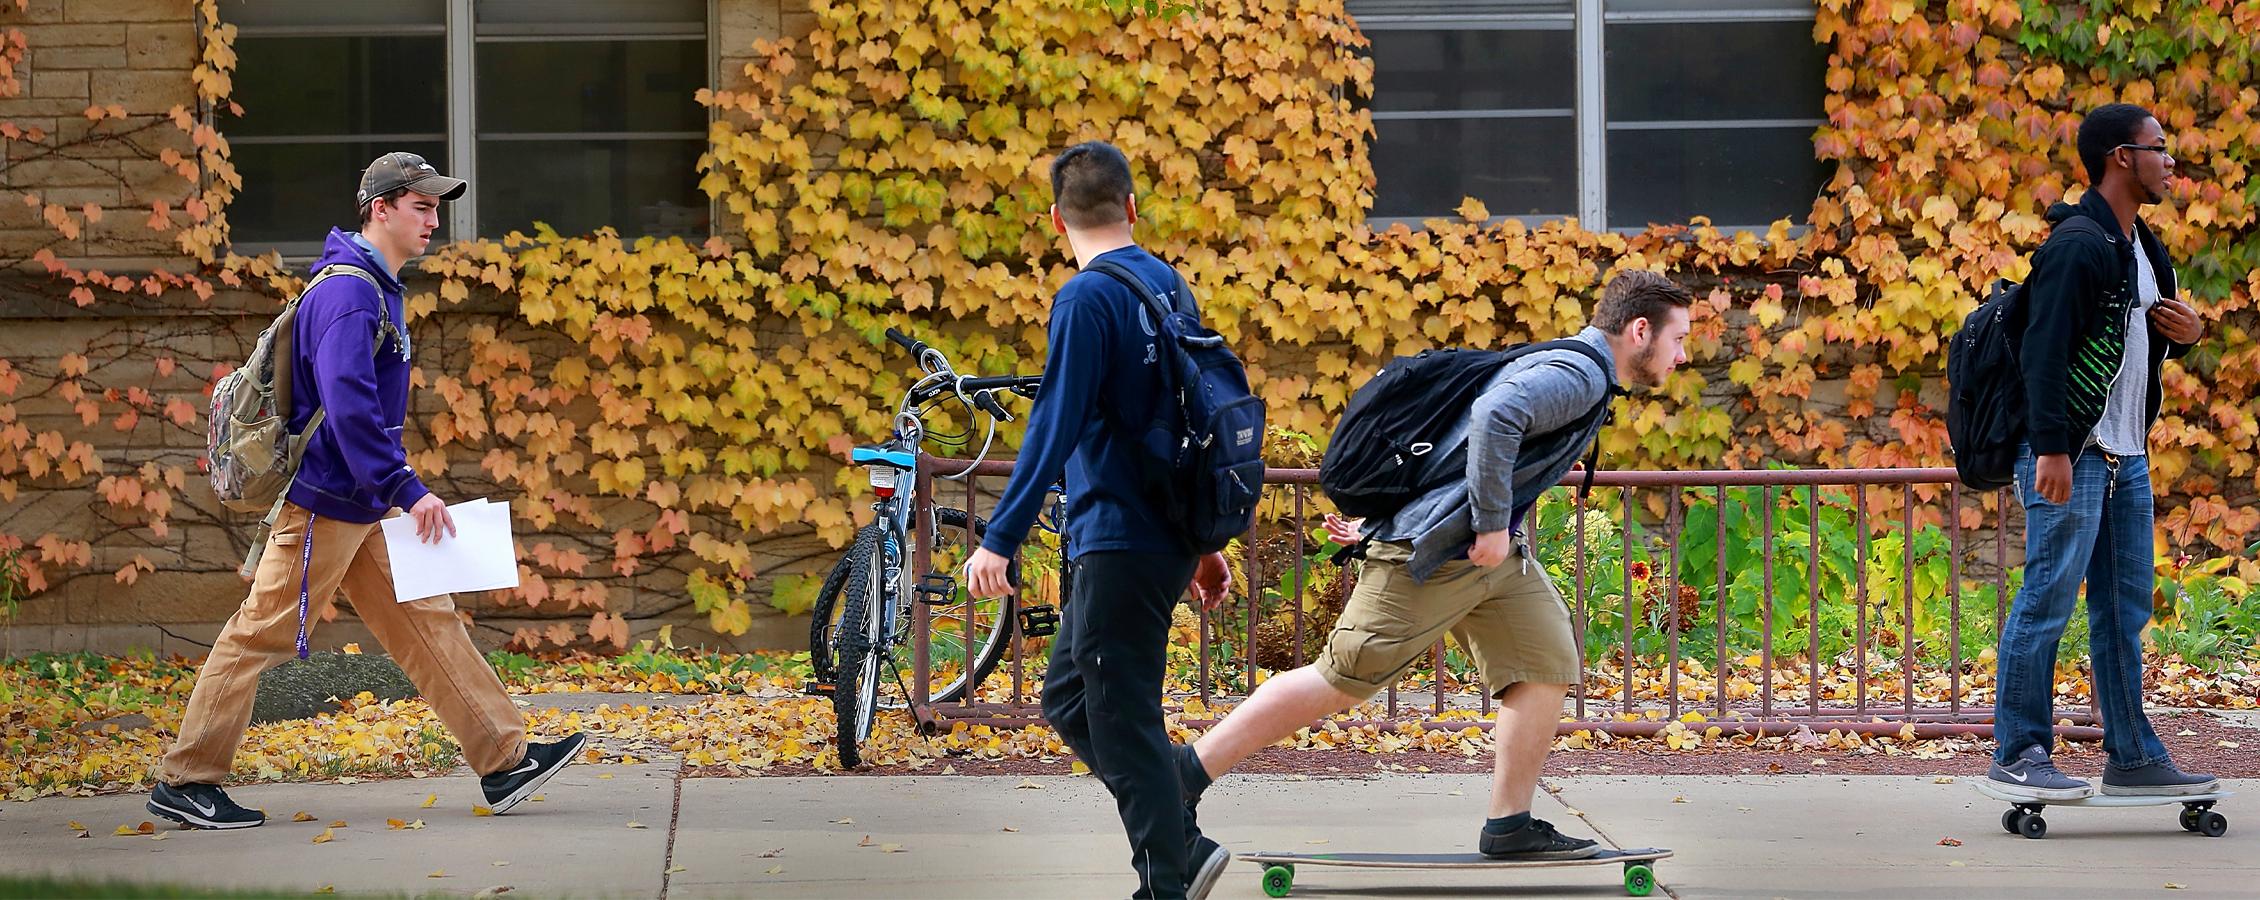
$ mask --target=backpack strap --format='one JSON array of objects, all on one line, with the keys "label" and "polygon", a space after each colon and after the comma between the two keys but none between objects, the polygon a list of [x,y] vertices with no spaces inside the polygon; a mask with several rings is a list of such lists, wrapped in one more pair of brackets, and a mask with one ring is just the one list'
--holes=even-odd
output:
[{"label": "backpack strap", "polygon": [[[1130,290],[1141,302],[1153,321],[1154,335],[1158,343],[1166,343],[1168,339],[1164,321],[1171,312],[1184,312],[1198,319],[1198,310],[1190,306],[1189,289],[1181,275],[1172,270],[1180,287],[1178,294],[1181,302],[1174,304],[1146,285],[1142,279],[1118,261],[1101,257],[1094,260],[1086,270],[1108,275]],[[1165,398],[1175,398],[1180,416],[1188,415],[1181,394],[1183,386],[1179,384],[1179,373],[1166,357],[1174,351],[1165,348],[1157,352],[1156,364],[1159,369]]]}]

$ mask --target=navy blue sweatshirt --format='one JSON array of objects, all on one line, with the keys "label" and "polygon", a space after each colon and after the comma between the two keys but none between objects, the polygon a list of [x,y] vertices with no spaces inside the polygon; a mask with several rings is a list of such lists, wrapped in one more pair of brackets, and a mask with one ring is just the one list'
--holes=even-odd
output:
[{"label": "navy blue sweatshirt", "polygon": [[324,518],[364,524],[379,521],[393,508],[409,509],[429,492],[406,463],[402,440],[412,362],[404,322],[402,287],[378,254],[358,244],[354,235],[332,229],[312,273],[335,261],[352,264],[371,272],[385,289],[377,292],[361,279],[340,275],[325,281],[301,301],[295,324],[291,432],[300,434],[318,406],[326,410],[324,420],[308,441],[297,477],[287,493],[288,500]]},{"label": "navy blue sweatshirt", "polygon": [[[1069,558],[1095,552],[1186,553],[1185,545],[1139,488],[1145,471],[1132,427],[1147,423],[1161,397],[1156,326],[1143,301],[1113,277],[1086,270],[1077,274],[1055,295],[1049,327],[1049,347],[1041,388],[1034,404],[1014,471],[984,539],[984,548],[1009,557],[1023,544],[1050,487],[1065,472]],[[1149,285],[1174,289],[1178,278],[1171,267],[1134,245],[1100,255],[1123,263]]]}]

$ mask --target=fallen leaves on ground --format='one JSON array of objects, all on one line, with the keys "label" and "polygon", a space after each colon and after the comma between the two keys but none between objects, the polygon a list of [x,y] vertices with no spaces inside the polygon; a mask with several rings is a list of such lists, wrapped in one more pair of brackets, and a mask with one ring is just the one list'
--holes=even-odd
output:
[{"label": "fallen leaves on ground", "polygon": [[[589,763],[681,762],[710,775],[751,775],[790,765],[828,773],[839,769],[831,702],[798,694],[806,663],[786,654],[681,654],[679,674],[630,672],[618,659],[564,658],[505,673],[512,690],[530,693],[607,690],[625,693],[592,709],[528,709],[530,729],[547,735],[586,730],[596,739],[581,760]],[[195,674],[188,661],[112,658],[78,654],[0,661],[0,689],[14,698],[0,717],[7,738],[0,751],[0,797],[14,800],[145,790],[179,723]],[[364,694],[319,717],[254,727],[238,756],[237,778],[247,782],[295,782],[445,774],[459,764],[460,750],[423,700],[380,701]],[[1773,726],[1759,735],[1736,733],[1737,722],[1690,711],[1670,721],[1659,707],[1616,718],[1663,723],[1656,737],[1621,737],[1586,729],[1556,739],[1556,750],[1616,749],[1813,751],[1942,759],[1989,748],[1980,737],[1913,740],[1911,730],[1877,735]],[[1307,750],[1352,750],[1381,754],[1418,749],[1475,758],[1492,752],[1471,695],[1449,695],[1451,708],[1435,716],[1424,702],[1400,706],[1393,721],[1384,703],[1371,703],[1296,733],[1281,746]],[[940,735],[919,735],[907,715],[892,710],[881,714],[861,753],[875,767],[955,772],[954,760],[1065,760],[1073,754],[1051,729],[954,723]],[[2260,679],[2241,672],[2215,675],[2172,661],[2153,664],[2153,703],[2181,706],[2254,707]],[[1826,666],[1818,682],[1784,658],[1771,673],[1777,711],[1795,711],[1814,683],[1827,704],[1850,703],[1860,687],[1851,664]],[[1167,719],[1173,740],[1186,741],[1232,707],[1220,698],[1171,700]],[[1890,715],[1906,686],[1893,659],[1871,657],[1867,699],[1878,715]],[[1587,684],[1593,718],[1610,718],[1625,680],[1612,663],[1590,667]],[[1682,710],[1698,706],[1718,694],[1719,673],[1691,660],[1680,665]],[[1729,700],[1752,704],[1766,680],[1755,660],[1733,660],[1723,680]],[[1652,659],[1635,666],[1631,681],[1636,700],[1654,704],[1669,695],[1669,671]],[[1981,668],[1960,677],[1964,706],[1991,706],[1990,674]],[[1917,700],[1942,701],[1954,684],[1949,672],[1917,670]],[[2085,704],[2086,676],[2069,667],[2059,674],[2059,707]],[[692,706],[635,702],[653,693],[701,694]],[[979,700],[1010,701],[1008,682],[993,678]],[[1427,729],[1415,718],[1467,723],[1455,729]],[[142,716],[147,725],[122,729],[107,719]],[[1827,760],[1813,759],[1799,769],[1826,768]],[[1404,688],[1426,691],[1429,682],[1407,681]],[[1080,775],[1089,768],[1077,759],[1069,769]],[[420,806],[431,809],[439,798],[432,792]],[[1018,787],[1043,790],[1032,778]]]},{"label": "fallen leaves on ground", "polygon": [[300,811],[295,813],[292,817],[292,822],[306,822],[313,821],[317,818],[306,811]]},{"label": "fallen leaves on ground", "polygon": [[1953,847],[1958,847],[1963,845],[1962,841],[1958,839],[1950,837],[1946,837],[1941,839],[1936,843],[1940,846]]},{"label": "fallen leaves on ground", "polygon": [[334,833],[332,829],[326,829],[311,839],[311,843],[320,844],[330,842],[334,839]]}]

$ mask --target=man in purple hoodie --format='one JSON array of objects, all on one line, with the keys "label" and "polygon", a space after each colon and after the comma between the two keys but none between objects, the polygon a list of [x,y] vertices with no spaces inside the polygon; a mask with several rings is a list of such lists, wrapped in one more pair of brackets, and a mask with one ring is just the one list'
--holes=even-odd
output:
[{"label": "man in purple hoodie", "polygon": [[577,733],[554,743],[528,744],[522,717],[446,595],[396,604],[386,545],[378,523],[402,509],[415,519],[418,538],[434,544],[455,533],[445,502],[428,490],[407,464],[402,440],[412,366],[399,268],[429,245],[441,203],[461,196],[467,183],[444,175],[416,154],[394,152],[378,158],[360,176],[358,234],[332,229],[313,273],[339,265],[360,271],[324,280],[301,300],[294,333],[292,434],[312,432],[243,604],[222,630],[198,676],[186,715],[146,807],[153,814],[197,828],[232,829],[263,825],[265,814],[234,804],[220,787],[249,723],[261,671],[306,652],[308,623],[319,619],[342,587],[361,619],[397,662],[462,746],[467,763],[482,776],[485,805],[499,815],[527,798],[580,751],[586,736]]}]

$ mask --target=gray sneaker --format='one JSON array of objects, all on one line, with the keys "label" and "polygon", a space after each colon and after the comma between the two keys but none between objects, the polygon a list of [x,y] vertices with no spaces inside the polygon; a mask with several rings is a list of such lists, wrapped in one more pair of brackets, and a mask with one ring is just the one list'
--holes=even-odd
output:
[{"label": "gray sneaker", "polygon": [[2161,761],[2144,767],[2124,770],[2107,764],[2103,775],[2101,792],[2106,795],[2121,796],[2178,796],[2211,793],[2219,789],[2218,780],[2212,775],[2183,773],[2170,761]]},{"label": "gray sneaker", "polygon": [[2045,750],[2036,746],[2025,749],[2015,760],[2005,765],[1998,763],[1992,765],[1988,776],[1990,783],[2004,794],[2025,799],[2040,800],[2072,800],[2093,796],[2094,790],[2089,783],[2063,775],[2053,764]]}]

